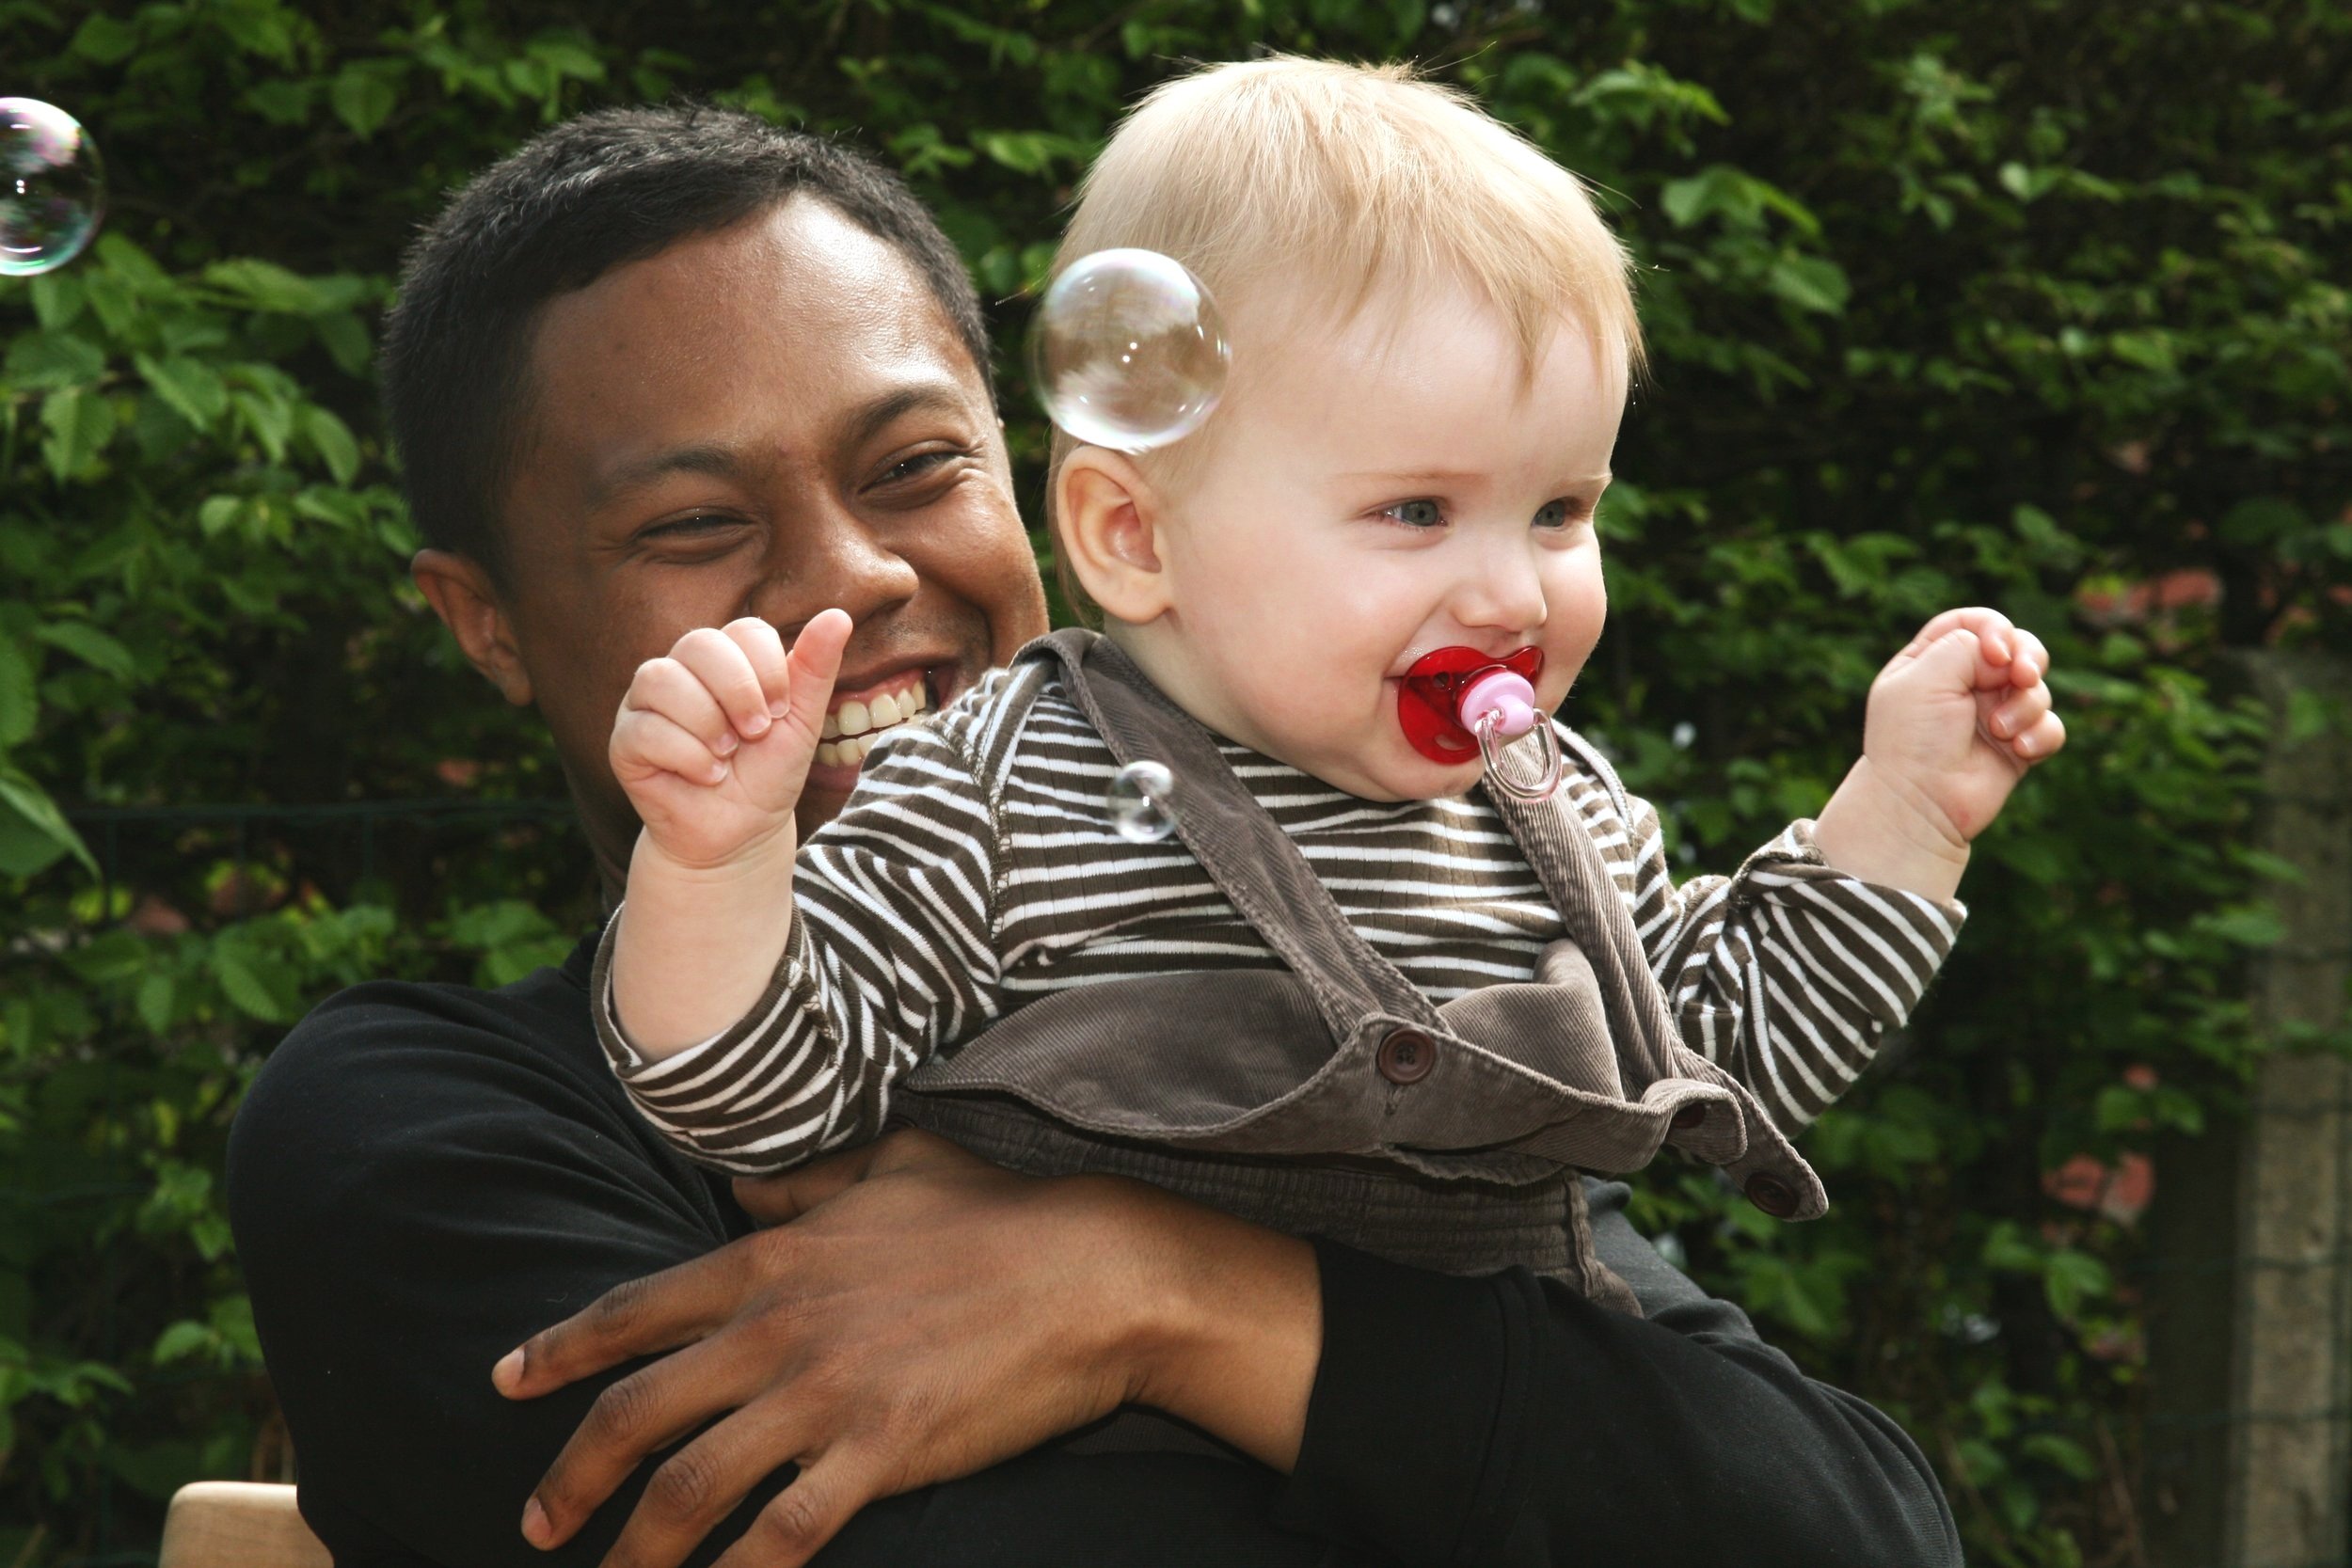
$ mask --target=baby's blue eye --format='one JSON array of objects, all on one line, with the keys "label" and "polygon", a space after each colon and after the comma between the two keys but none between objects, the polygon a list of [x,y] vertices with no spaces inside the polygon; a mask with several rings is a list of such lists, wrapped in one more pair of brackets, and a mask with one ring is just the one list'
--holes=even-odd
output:
[{"label": "baby's blue eye", "polygon": [[1433,499],[1422,499],[1394,503],[1383,509],[1383,514],[1409,527],[1417,529],[1434,528],[1444,523],[1444,514],[1441,505]]},{"label": "baby's blue eye", "polygon": [[1555,499],[1539,508],[1533,520],[1534,527],[1544,529],[1557,529],[1565,527],[1569,520],[1569,503],[1564,499]]}]

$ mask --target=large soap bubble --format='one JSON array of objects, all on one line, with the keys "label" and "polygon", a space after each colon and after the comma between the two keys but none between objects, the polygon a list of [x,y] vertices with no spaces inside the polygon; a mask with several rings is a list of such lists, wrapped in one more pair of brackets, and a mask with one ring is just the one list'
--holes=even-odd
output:
[{"label": "large soap bubble", "polygon": [[1130,453],[1152,450],[1188,436],[1207,419],[1223,392],[1230,357],[1221,320],[1207,289],[1184,265],[1160,253],[1131,247],[1093,252],[1069,266],[1046,290],[1029,339],[1032,382],[1055,424],[1081,441]]},{"label": "large soap bubble", "polygon": [[1117,771],[1106,792],[1105,804],[1116,832],[1128,842],[1140,844],[1165,841],[1175,832],[1175,786],[1171,770],[1160,762],[1145,759],[1127,764]]},{"label": "large soap bubble", "polygon": [[88,243],[99,226],[103,207],[103,166],[95,145],[74,119],[50,104],[27,98],[0,97],[0,276],[31,276],[45,273],[71,261]]}]

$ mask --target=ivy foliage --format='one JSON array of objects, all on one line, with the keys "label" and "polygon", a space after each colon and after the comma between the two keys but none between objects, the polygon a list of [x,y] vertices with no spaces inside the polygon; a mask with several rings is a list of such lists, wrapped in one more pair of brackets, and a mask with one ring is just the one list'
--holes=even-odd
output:
[{"label": "ivy foliage", "polygon": [[[169,1492],[198,1476],[283,1475],[286,1460],[220,1206],[221,1147],[242,1090],[289,1022],[332,989],[387,974],[500,983],[561,956],[592,914],[586,865],[545,739],[467,671],[402,574],[412,546],[374,409],[369,357],[399,251],[448,188],[555,118],[591,106],[691,94],[859,142],[907,172],[964,249],[1010,353],[1074,181],[1123,103],[1184,62],[1271,49],[1425,61],[1592,181],[1639,259],[1654,371],[1635,394],[1605,515],[1613,620],[1568,716],[1618,754],[1689,867],[1726,868],[1788,816],[1816,811],[1853,753],[1871,673],[1936,609],[1993,603],[2048,641],[2074,741],[1979,844],[1963,951],[1887,1063],[1809,1138],[1838,1207],[1818,1226],[1775,1227],[1694,1175],[1645,1178],[1640,1217],[1815,1370],[1898,1413],[1941,1471],[1978,1561],[2044,1566],[2110,1560],[2137,1531],[2138,1235],[2124,1217],[2058,1202],[2042,1178],[2083,1155],[2110,1167],[2229,1115],[2254,1056],[2240,973],[2273,931],[2263,885],[2294,871],[2241,847],[2264,723],[2228,681],[2232,649],[2344,638],[2352,595],[2351,12],[2302,0],[2146,7],[2110,0],[1594,0],[1594,4],[1124,0],[771,0],[573,8],[523,1],[0,0],[0,88],[64,105],[99,138],[113,182],[107,231],[72,267],[0,291],[0,1560],[63,1564],[151,1544]],[[1045,433],[1009,369],[1011,439],[1032,491]]]}]

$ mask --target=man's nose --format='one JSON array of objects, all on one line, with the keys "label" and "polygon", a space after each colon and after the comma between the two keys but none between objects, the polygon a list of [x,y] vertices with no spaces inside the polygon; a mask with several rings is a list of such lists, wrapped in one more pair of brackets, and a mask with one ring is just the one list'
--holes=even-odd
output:
[{"label": "man's nose", "polygon": [[762,570],[744,612],[792,628],[827,608],[841,608],[859,625],[913,598],[920,584],[917,571],[868,520],[829,498],[820,503],[797,507],[772,536]]}]

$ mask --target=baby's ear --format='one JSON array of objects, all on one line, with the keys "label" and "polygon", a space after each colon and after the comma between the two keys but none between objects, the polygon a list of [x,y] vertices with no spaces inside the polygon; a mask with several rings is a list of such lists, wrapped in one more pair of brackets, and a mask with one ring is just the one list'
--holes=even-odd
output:
[{"label": "baby's ear", "polygon": [[1131,458],[1101,447],[1079,446],[1067,456],[1055,478],[1054,531],[1060,554],[1089,598],[1112,620],[1138,626],[1155,620],[1169,608],[1168,579],[1158,546],[1164,519],[1158,495]]}]

